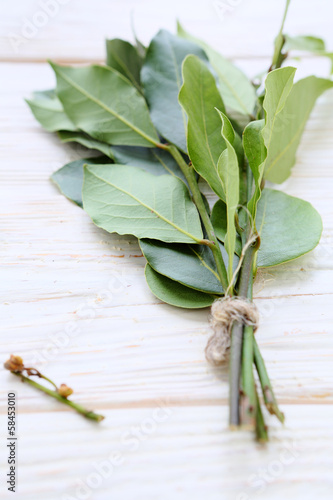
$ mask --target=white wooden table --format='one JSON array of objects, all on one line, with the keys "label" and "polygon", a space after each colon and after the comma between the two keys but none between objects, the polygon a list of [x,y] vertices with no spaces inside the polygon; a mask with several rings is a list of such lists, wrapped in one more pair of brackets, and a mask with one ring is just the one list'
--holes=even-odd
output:
[{"label": "white wooden table", "polygon": [[[333,405],[332,339],[333,307],[333,202],[333,91],[320,98],[307,126],[292,177],[281,187],[288,193],[311,201],[323,217],[324,231],[320,245],[311,255],[261,274],[254,298],[263,316],[257,336],[287,422],[283,428],[270,417],[271,441],[265,448],[254,443],[252,434],[230,432],[227,425],[228,405],[227,371],[208,367],[203,352],[208,334],[208,310],[190,311],[176,309],[162,304],[150,294],[143,276],[144,260],[135,239],[110,235],[94,227],[87,214],[61,196],[49,180],[50,174],[67,162],[83,155],[82,149],[59,144],[57,137],[42,130],[23,101],[33,90],[53,87],[53,75],[45,62],[48,57],[59,62],[101,61],[104,56],[104,37],[132,38],[130,20],[132,12],[139,37],[146,43],[159,27],[173,29],[177,16],[189,31],[207,40],[239,64],[251,77],[269,65],[273,38],[277,32],[284,3],[253,0],[216,2],[163,0],[53,0],[53,11],[43,16],[40,2],[33,0],[2,2],[0,45],[1,116],[0,121],[2,243],[1,269],[2,307],[1,363],[12,353],[20,354],[29,365],[33,363],[57,382],[66,382],[75,389],[75,399],[106,415],[106,421],[97,426],[35,390],[24,385],[6,371],[1,370],[1,498],[13,497],[5,489],[5,412],[7,391],[12,390],[18,393],[18,491],[15,498],[27,500],[83,499],[104,500],[228,500],[333,499]],[[332,6],[329,0],[293,0],[285,30],[292,34],[308,33],[326,37],[329,49],[333,49]],[[327,75],[328,61],[308,57],[300,65],[300,74]],[[230,7],[223,19],[217,10],[222,4]],[[31,30],[31,22],[40,26]]]}]

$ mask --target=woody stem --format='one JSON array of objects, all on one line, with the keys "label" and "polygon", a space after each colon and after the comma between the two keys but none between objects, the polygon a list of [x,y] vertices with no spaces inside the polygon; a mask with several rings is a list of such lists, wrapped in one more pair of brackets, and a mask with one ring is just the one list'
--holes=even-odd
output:
[{"label": "woody stem", "polygon": [[19,372],[11,372],[18,377],[24,382],[56,399],[60,402],[72,408],[76,411],[81,414],[85,417],[99,422],[103,420],[104,416],[97,414],[92,411],[86,409],[80,405],[62,396],[55,391],[51,390],[40,384],[23,375]]}]

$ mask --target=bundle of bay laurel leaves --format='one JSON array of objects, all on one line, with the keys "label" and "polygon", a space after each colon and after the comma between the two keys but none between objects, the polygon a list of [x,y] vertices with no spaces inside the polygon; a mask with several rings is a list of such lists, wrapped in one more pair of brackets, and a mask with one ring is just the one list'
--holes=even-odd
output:
[{"label": "bundle of bay laurel leaves", "polygon": [[[304,127],[317,98],[333,85],[332,80],[310,76],[294,83],[296,68],[285,65],[288,53],[294,49],[325,54],[324,41],[314,37],[290,37],[283,34],[283,24],[276,39],[272,63],[261,83],[254,84],[235,66],[207,44],[191,36],[179,24],[177,37],[162,29],[145,48],[137,39],[134,45],[119,39],[108,40],[106,64],[80,67],[51,64],[57,82],[55,90],[35,92],[28,103],[34,115],[46,130],[57,133],[62,143],[75,142],[101,154],[68,163],[51,176],[62,193],[86,211],[96,225],[111,233],[136,236],[147,262],[145,274],[149,289],[162,301],[181,308],[206,308],[219,300],[224,317],[239,297],[243,308],[252,310],[252,285],[258,268],[275,266],[296,258],[310,251],[318,244],[322,230],[321,217],[308,202],[285,194],[280,190],[265,187],[265,180],[280,184],[290,176]],[[267,431],[261,406],[261,399],[269,411],[283,421],[254,333],[257,323],[237,313],[227,325],[222,324],[223,335],[229,335],[230,405],[230,426],[252,428],[261,442],[267,440]],[[217,201],[211,209],[201,189],[215,193]]]}]

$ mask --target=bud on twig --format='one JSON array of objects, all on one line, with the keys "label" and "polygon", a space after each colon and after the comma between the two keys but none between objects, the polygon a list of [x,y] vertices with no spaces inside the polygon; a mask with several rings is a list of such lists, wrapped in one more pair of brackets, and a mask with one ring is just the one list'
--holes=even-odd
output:
[{"label": "bud on twig", "polygon": [[66,398],[72,394],[73,393],[73,389],[72,389],[65,384],[61,384],[57,391],[59,395],[65,398]]},{"label": "bud on twig", "polygon": [[[104,419],[104,416],[97,414],[92,411],[86,409],[80,405],[72,401],[67,399],[73,392],[71,388],[65,384],[61,384],[59,387],[50,379],[41,373],[36,369],[32,367],[24,367],[23,360],[20,356],[11,355],[9,359],[4,364],[5,369],[11,371],[14,375],[19,376],[22,382],[25,382],[49,395],[64,404],[68,405],[87,418],[100,422]],[[54,391],[34,381],[29,377],[37,377],[45,380],[51,384],[54,388]],[[24,371],[26,375],[23,374]]]},{"label": "bud on twig", "polygon": [[10,355],[10,357],[4,364],[4,368],[12,372],[22,372],[24,369],[23,360],[20,356]]}]

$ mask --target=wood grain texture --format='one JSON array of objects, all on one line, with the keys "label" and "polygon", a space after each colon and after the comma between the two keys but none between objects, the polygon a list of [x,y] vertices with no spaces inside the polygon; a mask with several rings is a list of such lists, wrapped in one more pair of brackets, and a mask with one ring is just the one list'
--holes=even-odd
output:
[{"label": "wood grain texture", "polygon": [[[154,34],[162,27],[175,30],[175,19],[179,19],[189,31],[208,40],[229,57],[272,57],[272,41],[278,30],[284,7],[284,1],[265,2],[261,0],[213,0],[208,2],[183,0],[170,0],[166,2],[159,0],[96,0],[48,0],[53,6],[53,12],[41,7],[47,0],[18,0],[6,4],[6,12],[1,21],[0,42],[0,51],[2,60],[19,60],[44,61],[50,58],[66,61],[82,61],[99,60],[104,58],[104,37],[134,38],[131,29],[131,15],[140,40],[147,44]],[[314,33],[331,41],[331,8],[329,0],[317,0],[315,4],[307,0],[293,0],[285,29],[292,35]]]},{"label": "wood grain texture", "polygon": [[[71,0],[16,53],[8,41],[8,33],[19,33],[23,22],[41,9],[39,2],[18,0],[6,5],[6,15],[0,19],[0,95],[1,213],[2,217],[1,268],[1,325],[0,356],[4,361],[10,352],[21,354],[26,362],[33,363],[60,383],[65,382],[75,388],[76,399],[108,416],[101,426],[93,425],[1,371],[1,465],[5,460],[5,398],[8,390],[18,391],[19,431],[19,488],[16,498],[30,500],[89,498],[96,500],[167,500],[171,498],[183,500],[246,500],[259,498],[332,499],[333,334],[333,201],[333,91],[320,98],[306,129],[292,176],[280,189],[312,202],[324,219],[323,240],[314,252],[288,264],[259,272],[254,295],[261,314],[261,325],[257,335],[275,390],[288,419],[284,428],[271,419],[271,443],[265,448],[255,445],[250,433],[232,433],[227,429],[228,391],[226,370],[214,370],[206,365],[203,352],[209,331],[207,324],[209,311],[185,311],[162,304],[148,291],[143,274],[144,260],[135,239],[111,235],[95,227],[84,212],[61,196],[49,180],[50,174],[66,162],[85,156],[84,148],[60,144],[56,136],[42,131],[22,99],[33,90],[53,87],[53,73],[43,61],[47,58],[76,62],[103,59],[103,36],[131,38],[130,13],[134,8],[136,30],[145,43],[159,27],[173,28],[176,14],[188,29],[220,48],[251,76],[267,68],[283,2],[244,1],[219,20],[213,3],[98,0],[92,2]],[[326,37],[330,48],[333,44],[330,17],[332,8],[328,0],[315,2],[293,0],[288,25],[289,33],[313,33]],[[300,64],[300,74],[327,74],[328,64],[323,60],[309,57]],[[105,477],[97,487],[92,475],[104,461]],[[83,482],[89,485],[84,492],[75,488]],[[0,498],[9,498],[1,483]]]}]

